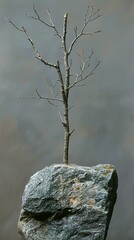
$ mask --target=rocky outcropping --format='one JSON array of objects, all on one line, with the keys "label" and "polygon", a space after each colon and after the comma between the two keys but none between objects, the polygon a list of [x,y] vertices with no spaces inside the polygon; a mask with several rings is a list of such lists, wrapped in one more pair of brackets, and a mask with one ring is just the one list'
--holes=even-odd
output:
[{"label": "rocky outcropping", "polygon": [[19,232],[25,240],[105,240],[113,209],[116,199],[117,181],[117,174],[114,166],[106,164],[104,165],[99,165],[92,167],[84,167],[73,165],[67,165],[62,164],[58,165],[54,165],[47,167],[33,175],[27,185],[26,185],[22,199],[22,208],[18,224]]}]

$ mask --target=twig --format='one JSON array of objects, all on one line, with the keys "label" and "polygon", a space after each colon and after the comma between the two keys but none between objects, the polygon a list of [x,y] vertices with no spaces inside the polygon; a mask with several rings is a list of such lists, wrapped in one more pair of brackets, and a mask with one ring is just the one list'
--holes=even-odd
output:
[{"label": "twig", "polygon": [[77,53],[77,54],[82,60],[82,66],[80,68],[80,72],[77,74],[76,72],[76,77],[75,81],[71,84],[70,83],[69,90],[75,86],[77,85],[78,86],[77,84],[84,81],[92,75],[93,75],[96,69],[99,65],[100,64],[100,60],[99,60],[91,71],[85,76],[83,76],[84,71],[88,68],[90,67],[90,63],[89,65],[92,55],[94,54],[93,50],[92,50],[89,56],[86,60],[84,60],[84,56]]},{"label": "twig", "polygon": [[52,25],[51,24],[52,27],[55,31],[57,36],[61,39],[62,39],[62,37],[58,31],[53,21],[50,13],[48,9],[47,11],[47,15],[49,16],[50,22]]},{"label": "twig", "polygon": [[35,57],[45,65],[50,67],[57,68],[57,65],[49,62],[47,61],[43,58],[41,56],[37,50],[33,41],[28,34],[26,28],[25,29],[23,25],[21,28],[20,28],[15,25],[15,23],[13,23],[9,18],[9,23],[10,23],[18,30],[24,33],[26,33],[24,34],[28,37],[27,38],[31,45],[34,51],[35,55]]},{"label": "twig", "polygon": [[35,4],[33,4],[33,10],[36,16],[33,16],[26,14],[29,18],[39,21],[45,25],[46,26],[50,28],[53,28],[56,33],[57,36],[61,39],[62,38],[55,25],[53,21],[50,13],[49,10],[46,10],[46,12],[49,18],[50,24],[41,19],[41,18],[35,7]]},{"label": "twig", "polygon": [[18,97],[21,99],[40,99],[50,101],[55,101],[63,103],[63,100],[58,98],[45,97],[41,96],[41,95],[37,89],[36,88],[36,92],[37,96],[25,97]]},{"label": "twig", "polygon": [[100,9],[96,10],[98,11],[93,12],[93,7],[91,8],[91,12],[89,15],[89,5],[88,7],[84,17],[84,23],[82,28],[79,34],[77,32],[77,25],[74,29],[75,34],[75,38],[74,39],[70,45],[70,47],[68,51],[68,55],[70,55],[71,52],[75,43],[77,42],[77,40],[83,36],[94,36],[92,35],[100,32],[100,30],[93,32],[87,32],[89,33],[84,32],[88,24],[101,16],[103,15],[99,13],[100,11]]}]

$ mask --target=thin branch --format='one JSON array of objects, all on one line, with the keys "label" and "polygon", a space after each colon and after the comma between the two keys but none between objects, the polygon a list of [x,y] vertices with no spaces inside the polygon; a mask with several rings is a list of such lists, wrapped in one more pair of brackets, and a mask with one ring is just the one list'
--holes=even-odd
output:
[{"label": "thin branch", "polygon": [[[50,82],[52,81],[49,82],[47,81],[48,86],[52,95],[54,99],[57,99],[55,95],[54,94],[54,88],[55,86]],[[58,109],[58,114],[61,121],[63,124],[63,119],[61,114],[59,108]],[[54,106],[59,107],[60,106],[56,105]],[[63,104],[63,99],[62,102]]]},{"label": "thin branch", "polygon": [[[80,73],[76,75],[76,81],[75,79],[74,83],[72,83],[69,87],[69,89],[73,88],[75,85],[86,80],[88,78],[93,75],[96,69],[100,64],[100,60],[99,60],[91,71],[92,72],[90,72],[85,76],[83,77],[82,75],[85,69],[85,67],[84,65],[81,69],[81,72]],[[77,86],[79,86],[78,84]]]},{"label": "thin branch", "polygon": [[33,4],[33,10],[36,16],[37,17],[33,16],[32,16],[28,14],[26,14],[26,16],[32,19],[40,21],[42,23],[48,27],[53,28],[53,26],[49,24],[43,20],[42,20],[40,16],[35,8],[35,4]]},{"label": "thin branch", "polygon": [[[53,97],[56,97],[54,93],[54,88],[55,88],[56,84],[54,85],[52,83],[51,80],[48,81],[47,79],[46,81],[49,88],[49,89]],[[50,82],[49,82],[50,81]]]},{"label": "thin branch", "polygon": [[13,27],[17,29],[19,31],[23,32],[25,31],[21,28],[20,28],[14,24],[11,20],[12,19],[8,19],[8,21],[12,26],[13,24]]},{"label": "thin branch", "polygon": [[78,33],[77,32],[77,29],[78,31],[77,24],[74,28],[75,37],[77,37]]},{"label": "thin branch", "polygon": [[51,67],[56,68],[56,65],[46,61],[46,60],[42,58],[38,51],[36,49],[35,45],[33,41],[29,36],[25,28],[23,27],[22,26],[23,31],[26,35],[28,39],[28,40],[30,43],[35,53],[37,59],[41,61],[41,62],[47,66]]},{"label": "thin branch", "polygon": [[[37,96],[25,97],[18,97],[21,99],[37,99],[46,100],[50,102],[51,101],[55,101],[63,103],[63,100],[58,98],[45,97],[41,96],[41,95],[37,89],[36,88],[36,92]],[[53,105],[54,105],[54,104],[53,103]]]},{"label": "thin branch", "polygon": [[94,7],[92,6],[90,15],[89,16],[89,21],[91,22],[102,16],[101,12],[100,14],[100,9],[98,9],[95,11],[94,12]]},{"label": "thin branch", "polygon": [[87,32],[83,33],[83,36],[88,36],[88,35],[92,36],[97,33],[99,33],[103,30],[96,30],[98,31],[91,32]]},{"label": "thin branch", "polygon": [[[56,96],[54,94],[54,87],[56,87],[52,85],[51,80],[50,83],[47,81],[48,86],[52,95],[55,100],[56,98]],[[57,106],[58,108],[58,105],[54,105]],[[62,100],[62,102],[63,102],[63,101]]]},{"label": "thin branch", "polygon": [[92,75],[93,75],[96,69],[100,64],[101,61],[99,60],[94,67],[91,72],[84,77],[80,80],[78,82],[84,81],[85,80]]},{"label": "thin branch", "polygon": [[41,99],[45,99],[51,101],[55,101],[62,102],[63,104],[63,100],[55,97],[51,98],[52,97],[42,97],[40,93],[39,93],[37,89],[36,88],[36,93],[39,98]]},{"label": "thin branch", "polygon": [[25,15],[32,19],[40,21],[42,23],[48,27],[53,28],[53,26],[49,24],[43,20],[42,20],[40,16],[35,8],[35,4],[33,4],[33,10],[36,16],[32,16],[28,14]]},{"label": "thin branch", "polygon": [[63,124],[63,118],[59,110],[58,109],[58,113],[61,121]]},{"label": "thin branch", "polygon": [[74,129],[70,131],[69,135],[71,136],[74,131]]},{"label": "thin branch", "polygon": [[35,7],[35,4],[33,4],[33,10],[36,16],[33,16],[26,14],[29,18],[39,21],[45,25],[46,26],[50,28],[53,28],[56,33],[57,36],[61,39],[62,38],[55,25],[52,19],[52,18],[50,13],[47,9],[46,12],[49,18],[50,24],[41,19],[41,18]]},{"label": "thin branch", "polygon": [[53,103],[52,103],[50,99],[47,99],[48,103],[53,106],[58,107],[58,105],[57,105]]},{"label": "thin branch", "polygon": [[100,11],[100,9],[96,10],[98,11],[93,12],[93,8],[92,6],[90,14],[89,12],[89,5],[88,7],[84,17],[84,23],[82,28],[79,34],[77,32],[77,25],[74,29],[75,34],[75,38],[74,39],[70,45],[70,47],[68,51],[68,55],[70,55],[71,52],[75,43],[76,43],[79,38],[85,35],[86,37],[86,35],[89,36],[94,36],[92,35],[100,32],[99,30],[94,32],[87,32],[89,33],[84,32],[88,24],[101,16],[103,15],[99,13]]},{"label": "thin branch", "polygon": [[48,14],[50,22],[52,25],[51,24],[52,27],[55,31],[57,36],[61,39],[62,39],[62,37],[58,31],[53,21],[50,13],[48,9],[47,11],[47,16]]},{"label": "thin branch", "polygon": [[13,27],[14,27],[19,31],[23,32],[27,37],[27,38],[31,45],[34,51],[35,55],[35,57],[45,65],[51,67],[55,68],[56,70],[57,66],[58,65],[49,62],[47,61],[43,58],[41,56],[37,50],[33,41],[28,34],[26,28],[25,29],[23,25],[20,29],[18,26],[16,26],[9,18],[8,22],[9,20],[9,23],[13,25]]},{"label": "thin branch", "polygon": [[90,6],[89,4],[87,7],[87,8],[84,18],[84,22],[86,18],[87,20],[88,16],[89,15],[91,16],[93,8],[93,6],[92,6],[90,14],[89,14]]}]

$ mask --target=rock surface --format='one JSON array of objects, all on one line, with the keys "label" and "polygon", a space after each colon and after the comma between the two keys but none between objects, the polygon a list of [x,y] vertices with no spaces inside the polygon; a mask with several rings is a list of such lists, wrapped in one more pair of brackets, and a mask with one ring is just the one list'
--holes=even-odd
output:
[{"label": "rock surface", "polygon": [[25,240],[105,240],[113,209],[116,199],[116,192],[118,183],[116,170],[115,170],[114,166],[106,164],[92,167],[83,167],[75,165],[67,165],[61,164],[59,165],[51,165],[33,175],[27,185],[26,185],[22,199],[22,208],[18,223],[19,232]]}]

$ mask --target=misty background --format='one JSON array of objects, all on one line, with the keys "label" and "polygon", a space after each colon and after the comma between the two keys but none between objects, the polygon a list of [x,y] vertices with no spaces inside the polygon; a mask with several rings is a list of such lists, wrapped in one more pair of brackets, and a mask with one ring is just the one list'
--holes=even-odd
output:
[{"label": "misty background", "polygon": [[58,29],[62,32],[62,21],[65,12],[69,12],[69,41],[74,38],[73,27],[77,24],[79,30],[88,4],[94,4],[96,8],[100,8],[104,16],[92,23],[91,30],[95,30],[102,29],[101,33],[97,34],[92,38],[83,38],[74,49],[74,62],[73,69],[77,72],[78,60],[75,53],[85,49],[85,54],[93,48],[94,52],[93,64],[101,58],[101,64],[96,71],[95,75],[86,82],[85,87],[81,87],[72,89],[70,99],[70,106],[74,105],[70,112],[71,127],[75,129],[71,139],[70,158],[70,162],[77,164],[90,166],[102,163],[114,164],[117,170],[119,178],[118,198],[115,206],[107,240],[134,240],[134,205],[133,201],[134,195],[134,0],[92,0],[92,2],[87,0],[35,0],[14,0],[10,1],[6,0],[0,0],[0,239],[5,240],[9,239],[14,240],[20,239],[16,227],[21,205],[21,198],[25,185],[32,174],[50,164],[62,162],[63,130],[61,122],[56,108],[45,101],[19,99],[19,97],[28,97],[36,96],[36,88],[45,98],[50,96],[49,88],[46,83],[47,79],[55,83],[57,76],[52,69],[47,68],[43,65],[35,58],[31,47],[24,34],[16,30],[7,22],[6,17],[12,20],[20,27],[24,25],[34,41],[40,53],[52,62],[55,62],[61,55],[57,38],[50,29],[46,28],[39,23],[26,17],[25,13],[33,14],[32,9],[33,2],[43,17],[42,11],[49,7]]}]

